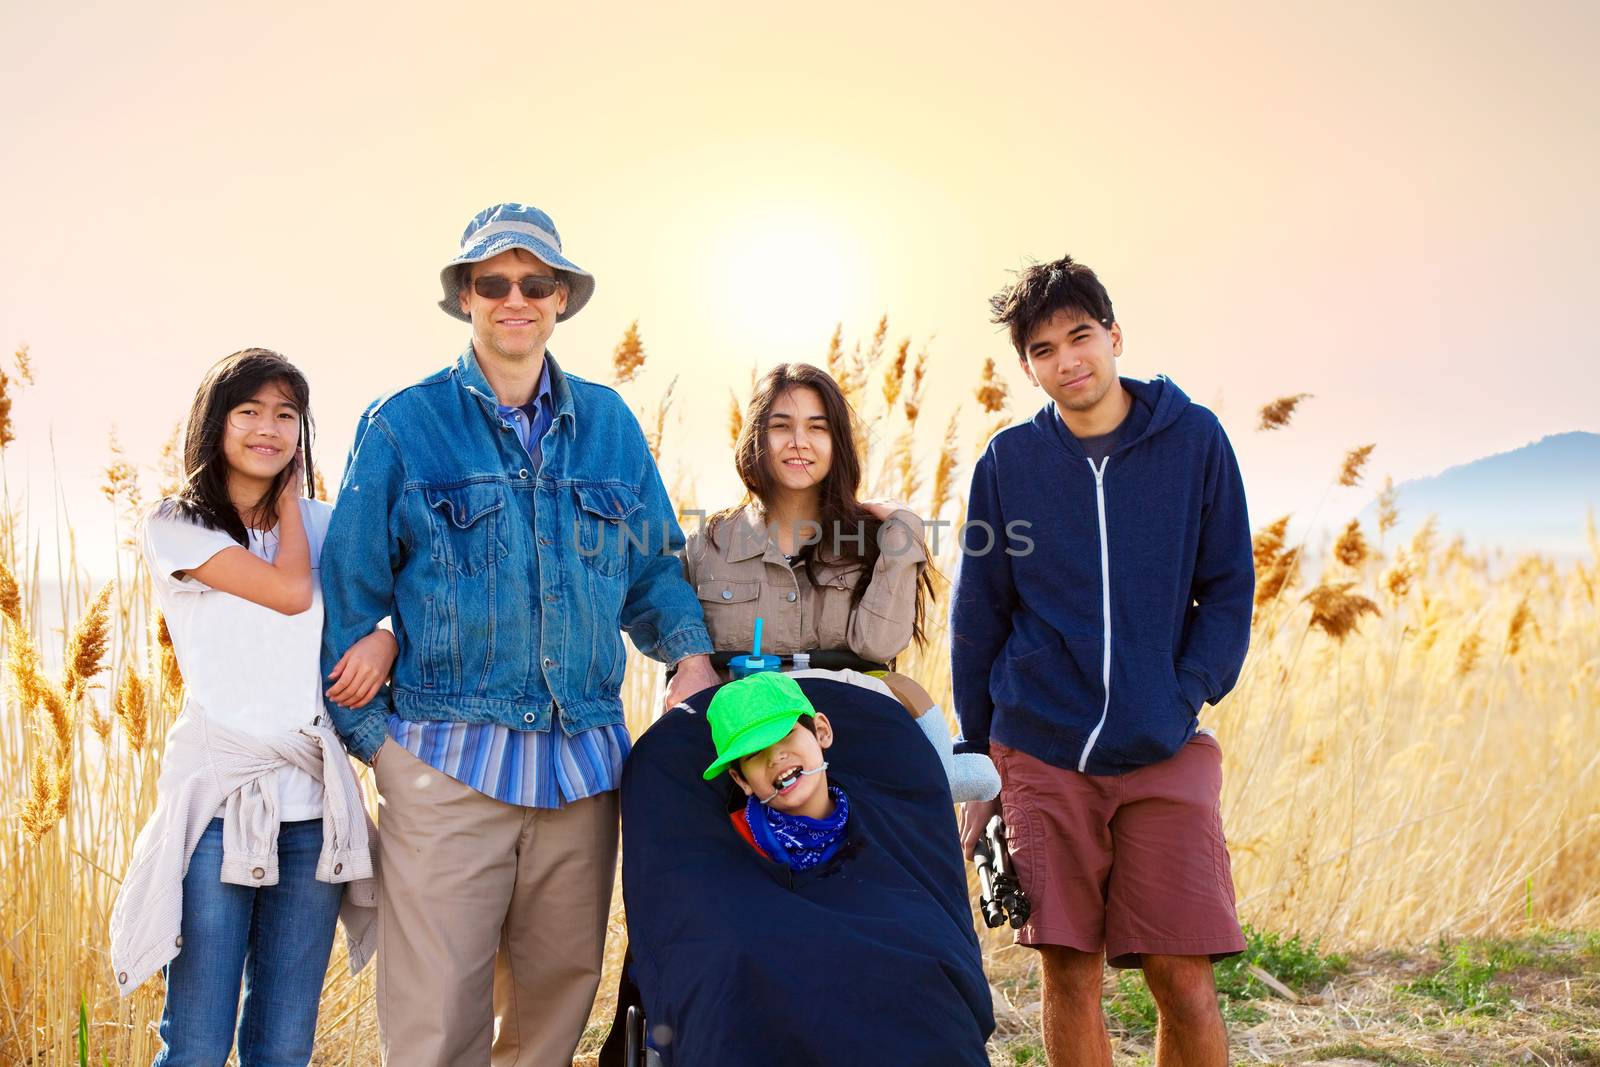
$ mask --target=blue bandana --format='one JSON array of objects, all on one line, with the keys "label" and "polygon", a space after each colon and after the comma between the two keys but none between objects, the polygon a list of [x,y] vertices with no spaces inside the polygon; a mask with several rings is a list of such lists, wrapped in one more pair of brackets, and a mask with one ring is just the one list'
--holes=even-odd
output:
[{"label": "blue bandana", "polygon": [[829,794],[836,806],[833,814],[821,820],[774,810],[762,804],[753,795],[747,799],[745,815],[756,844],[772,859],[796,870],[805,870],[825,862],[833,857],[843,843],[849,812],[848,798],[838,787],[829,785]]}]

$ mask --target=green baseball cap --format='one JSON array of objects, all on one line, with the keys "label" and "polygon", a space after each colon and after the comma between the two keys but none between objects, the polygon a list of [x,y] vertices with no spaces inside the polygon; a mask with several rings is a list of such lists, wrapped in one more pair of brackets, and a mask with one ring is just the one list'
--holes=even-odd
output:
[{"label": "green baseball cap", "polygon": [[761,751],[787,736],[801,715],[815,716],[815,709],[793,678],[777,672],[763,672],[723,685],[714,695],[706,712],[718,758],[703,773],[704,780],[711,780],[742,758]]}]

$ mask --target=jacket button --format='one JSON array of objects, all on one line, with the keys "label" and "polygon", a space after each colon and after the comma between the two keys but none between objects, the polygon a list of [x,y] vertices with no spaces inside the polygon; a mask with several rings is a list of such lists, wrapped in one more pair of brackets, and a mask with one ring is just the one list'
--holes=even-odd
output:
[{"label": "jacket button", "polygon": [[797,592],[791,591],[786,594],[786,600],[791,603],[797,601]]},{"label": "jacket button", "polygon": [[731,590],[724,589],[721,594],[722,599],[727,600],[731,600],[733,595]]},{"label": "jacket button", "polygon": [[342,873],[342,863],[336,863],[333,872],[336,876]]},{"label": "jacket button", "polygon": [[258,879],[263,878],[265,873],[263,868],[257,867],[252,870],[252,877]]},{"label": "jacket button", "polygon": [[183,942],[183,938],[181,934],[175,938],[175,946],[181,948]]},{"label": "jacket button", "polygon": [[556,665],[554,660],[548,657],[543,659],[543,664],[544,668],[549,669],[553,668]]},{"label": "jacket button", "polygon": [[524,479],[528,479],[530,476],[528,469],[524,468],[519,470],[519,478]]},{"label": "jacket button", "polygon": [[526,723],[530,724],[534,723],[536,716],[531,711],[524,714],[523,718]]},{"label": "jacket button", "polygon": [[126,971],[122,972],[119,972],[118,977],[119,984],[126,984],[128,977]]}]

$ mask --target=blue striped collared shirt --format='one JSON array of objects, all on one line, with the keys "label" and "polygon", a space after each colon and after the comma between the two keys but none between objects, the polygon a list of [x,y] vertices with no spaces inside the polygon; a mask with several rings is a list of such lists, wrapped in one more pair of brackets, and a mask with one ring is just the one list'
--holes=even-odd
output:
[{"label": "blue striped collared shirt", "polygon": [[[491,723],[429,722],[408,721],[392,714],[388,721],[388,733],[397,743],[433,768],[482,793],[508,804],[551,809],[616,788],[631,742],[625,724],[596,728],[568,737],[554,723],[549,731],[521,731]],[[546,362],[534,400],[520,407],[499,406],[499,414],[515,431],[537,470],[541,457],[540,442],[551,424],[553,412],[549,367]]]}]

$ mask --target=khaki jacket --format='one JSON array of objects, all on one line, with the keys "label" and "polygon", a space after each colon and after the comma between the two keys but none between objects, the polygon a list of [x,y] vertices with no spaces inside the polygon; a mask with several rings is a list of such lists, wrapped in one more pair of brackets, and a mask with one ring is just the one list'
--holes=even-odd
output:
[{"label": "khaki jacket", "polygon": [[[696,591],[715,650],[749,652],[756,618],[763,618],[763,652],[777,654],[821,650],[847,650],[867,660],[889,664],[911,643],[918,579],[927,559],[919,517],[905,509],[894,512],[880,530],[880,555],[869,577],[858,562],[815,558],[791,566],[766,528],[755,505],[748,505],[717,526],[714,538],[708,525],[689,536],[683,557],[686,580]],[[859,603],[851,607],[853,591],[865,579],[869,584]]]}]

